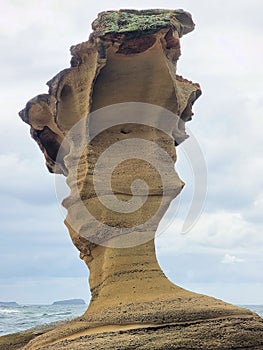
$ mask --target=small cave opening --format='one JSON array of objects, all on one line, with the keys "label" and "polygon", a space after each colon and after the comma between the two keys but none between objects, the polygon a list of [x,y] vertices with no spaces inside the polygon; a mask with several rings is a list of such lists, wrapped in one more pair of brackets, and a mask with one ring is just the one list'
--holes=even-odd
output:
[{"label": "small cave opening", "polygon": [[64,85],[64,86],[61,91],[60,96],[61,100],[64,100],[69,97],[72,93],[72,88],[68,85]]},{"label": "small cave opening", "polygon": [[123,128],[119,131],[123,134],[127,134],[131,133],[131,130]]}]

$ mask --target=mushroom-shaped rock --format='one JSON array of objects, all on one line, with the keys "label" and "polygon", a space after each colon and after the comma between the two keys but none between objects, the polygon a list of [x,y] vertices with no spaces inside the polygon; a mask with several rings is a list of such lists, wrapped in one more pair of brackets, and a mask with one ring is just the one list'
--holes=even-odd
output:
[{"label": "mushroom-shaped rock", "polygon": [[88,41],[72,47],[71,67],[64,70],[48,82],[49,93],[38,96],[29,101],[20,116],[31,128],[31,134],[44,154],[48,169],[52,172],[66,175],[71,194],[62,202],[68,212],[65,222],[73,241],[90,271],[90,286],[92,298],[85,315],[32,340],[24,349],[57,349],[90,348],[116,349],[115,344],[124,349],[136,347],[146,349],[215,349],[260,348],[263,344],[263,320],[248,310],[228,304],[222,301],[182,289],[169,281],[160,268],[155,255],[154,237],[159,223],[172,200],[179,194],[184,185],[174,170],[176,159],[176,146],[186,138],[184,124],[192,118],[192,105],[201,94],[199,85],[176,75],[176,64],[180,54],[180,38],[195,28],[190,14],[182,10],[121,10],[100,13],[92,25],[93,31]]}]

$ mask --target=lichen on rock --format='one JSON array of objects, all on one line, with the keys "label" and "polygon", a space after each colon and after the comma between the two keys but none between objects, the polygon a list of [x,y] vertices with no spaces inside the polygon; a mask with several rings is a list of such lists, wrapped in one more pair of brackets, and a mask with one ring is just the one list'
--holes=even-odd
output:
[{"label": "lichen on rock", "polygon": [[161,10],[155,9],[153,10],[143,10],[139,11],[135,10],[131,10],[109,11],[100,13],[97,19],[93,22],[92,27],[93,28],[95,37],[102,37],[108,34],[114,33],[125,34],[126,39],[131,38],[138,37],[144,34],[153,34],[163,29],[167,30],[169,27],[178,32],[179,36],[186,34],[194,29],[194,24],[190,14],[182,10],[178,10],[174,11],[170,10]]}]

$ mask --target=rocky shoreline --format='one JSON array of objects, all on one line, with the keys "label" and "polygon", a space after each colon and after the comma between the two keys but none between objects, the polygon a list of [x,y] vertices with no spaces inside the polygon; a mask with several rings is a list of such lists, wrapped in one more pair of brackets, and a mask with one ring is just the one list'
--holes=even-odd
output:
[{"label": "rocky shoreline", "polygon": [[[38,336],[42,335],[42,341],[45,337],[45,334],[55,329],[60,331],[61,339],[36,348],[40,350],[73,350],[96,349],[115,350],[118,343],[118,349],[143,349],[147,350],[154,349],[180,349],[205,350],[214,349],[218,350],[231,349],[251,349],[255,350],[263,349],[263,321],[257,314],[251,313],[248,315],[240,315],[224,317],[219,317],[214,319],[162,324],[142,324],[110,325],[93,328],[89,328],[86,321],[79,318],[71,321],[63,322],[57,322],[36,327],[23,332],[8,335],[0,337],[0,350],[9,350],[36,349],[33,343],[30,346],[30,341]],[[63,329],[68,334],[63,339]],[[71,330],[72,335],[69,335]]]},{"label": "rocky shoreline", "polygon": [[8,335],[0,336],[0,350],[16,350],[21,349],[26,345],[27,345],[29,341],[37,337],[38,336],[50,331],[59,326],[61,326],[67,322],[65,321],[57,321],[59,322],[54,322],[47,324],[37,326],[21,332],[9,334]]}]

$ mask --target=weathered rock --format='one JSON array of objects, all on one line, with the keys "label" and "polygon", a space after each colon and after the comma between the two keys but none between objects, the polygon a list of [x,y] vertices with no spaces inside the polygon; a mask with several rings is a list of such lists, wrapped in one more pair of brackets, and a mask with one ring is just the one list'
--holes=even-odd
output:
[{"label": "weathered rock", "polygon": [[[220,349],[250,347],[256,349],[263,345],[263,322],[258,316],[247,310],[212,298],[187,291],[171,283],[160,269],[155,254],[154,235],[160,220],[171,202],[182,189],[183,183],[174,170],[176,155],[175,146],[185,139],[184,122],[191,119],[193,102],[201,95],[200,86],[176,75],[176,63],[180,55],[180,37],[194,29],[194,24],[189,13],[182,11],[152,10],[144,11],[122,10],[101,13],[93,24],[93,32],[88,41],[71,48],[72,57],[71,68],[62,71],[48,83],[50,93],[38,96],[30,101],[20,115],[31,127],[31,135],[37,142],[45,156],[48,169],[52,172],[65,174],[71,192],[64,204],[68,211],[66,223],[73,241],[90,271],[90,284],[92,299],[87,311],[82,317],[53,330],[31,341],[25,349],[53,349],[96,348],[111,349],[116,348],[110,337],[118,344],[120,349],[131,349],[137,347],[144,349],[211,349]],[[123,147],[106,156],[101,166],[96,167],[104,153],[118,143]],[[149,185],[147,194],[143,193],[141,185],[135,184],[135,179],[142,179]],[[125,210],[135,202],[143,204],[133,211]],[[127,145],[134,141],[132,154]],[[114,162],[117,166],[108,171]],[[97,170],[100,180],[96,180]],[[110,176],[110,184],[105,180]]]},{"label": "weathered rock", "polygon": [[17,333],[5,335],[0,337],[0,350],[19,350],[23,348],[29,341],[59,326],[60,326],[66,322],[64,321],[56,321],[58,322],[54,322],[47,324],[42,325]]}]

